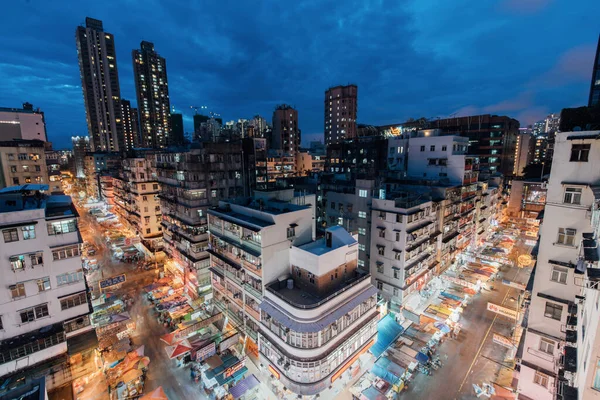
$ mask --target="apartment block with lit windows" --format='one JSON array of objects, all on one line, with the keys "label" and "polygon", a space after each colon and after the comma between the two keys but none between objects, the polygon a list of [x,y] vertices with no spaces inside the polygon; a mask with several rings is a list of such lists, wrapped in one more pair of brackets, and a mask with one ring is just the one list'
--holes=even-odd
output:
[{"label": "apartment block with lit windows", "polygon": [[0,276],[0,341],[0,376],[26,371],[35,365],[38,372],[47,367],[47,375],[57,373],[57,366],[66,364],[68,347],[71,338],[87,332],[94,334],[89,318],[91,310],[80,254],[81,237],[77,226],[78,214],[69,197],[62,195],[46,195],[48,185],[31,185],[14,186],[0,190],[0,230],[2,234],[0,249],[1,266],[4,270]]},{"label": "apartment block with lit windows", "polygon": [[46,162],[44,142],[37,140],[23,140],[21,141],[14,141],[0,142],[0,188],[4,187],[27,184],[48,184],[48,174]]}]

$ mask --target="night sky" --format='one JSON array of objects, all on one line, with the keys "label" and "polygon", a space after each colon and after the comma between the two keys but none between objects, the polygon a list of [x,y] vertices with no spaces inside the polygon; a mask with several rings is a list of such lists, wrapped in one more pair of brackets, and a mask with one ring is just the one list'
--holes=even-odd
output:
[{"label": "night sky", "polygon": [[355,82],[359,88],[358,122],[377,125],[399,122],[411,118],[490,113],[510,115],[529,125],[551,112],[587,103],[594,52],[600,30],[600,0],[492,0],[300,1],[168,1],[144,0],[110,1],[63,1],[31,0],[3,2],[0,20],[0,107],[20,107],[25,100],[45,110],[49,137],[57,148],[70,146],[69,137],[87,133],[75,41],[75,29],[88,16],[103,20],[106,31],[115,34],[122,97],[136,102],[130,53],[143,40],[154,42],[156,50],[166,58],[172,106],[185,115],[186,131],[193,131],[190,105],[206,105],[226,121],[260,114],[270,121],[275,105],[288,102],[299,110],[299,125],[303,132],[303,143],[322,138],[324,91],[330,86]]}]

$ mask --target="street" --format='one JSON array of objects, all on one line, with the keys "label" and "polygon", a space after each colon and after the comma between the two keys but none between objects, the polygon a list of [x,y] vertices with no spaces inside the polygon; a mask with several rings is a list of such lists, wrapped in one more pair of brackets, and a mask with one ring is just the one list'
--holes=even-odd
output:
[{"label": "street", "polygon": [[[409,386],[408,390],[401,394],[399,398],[436,399],[452,399],[459,400],[476,399],[472,384],[481,386],[483,382],[496,382],[501,370],[508,371],[503,365],[507,348],[492,342],[493,334],[498,333],[509,338],[515,321],[487,310],[487,303],[490,302],[512,308],[516,308],[516,300],[519,296],[519,290],[502,284],[500,278],[493,282],[493,290],[483,290],[480,294],[475,296],[461,318],[462,329],[458,339],[448,339],[440,346],[439,353],[443,367],[436,371],[431,376],[417,374]],[[501,270],[503,278],[525,284],[532,269],[504,266]],[[505,398],[496,396],[492,398],[498,400]]]}]

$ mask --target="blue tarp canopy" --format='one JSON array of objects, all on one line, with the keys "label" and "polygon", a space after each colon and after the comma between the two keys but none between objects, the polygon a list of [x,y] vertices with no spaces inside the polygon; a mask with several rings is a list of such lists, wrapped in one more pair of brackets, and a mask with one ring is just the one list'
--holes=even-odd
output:
[{"label": "blue tarp canopy", "polygon": [[381,355],[397,337],[401,334],[403,330],[402,326],[398,324],[392,316],[388,314],[378,322],[377,328],[378,332],[377,337],[377,342],[370,348],[370,352],[376,357],[380,357]]},{"label": "blue tarp canopy", "polygon": [[391,384],[395,384],[399,379],[399,377],[388,371],[383,367],[379,365],[376,364],[372,366],[371,372],[378,377],[390,383]]},{"label": "blue tarp canopy", "polygon": [[442,293],[441,291],[441,296],[458,301],[462,301],[463,299],[461,297],[448,292],[443,291]]},{"label": "blue tarp canopy", "polygon": [[362,395],[366,397],[369,400],[387,400],[387,398],[380,392],[375,388],[374,389],[373,385],[362,391]]},{"label": "blue tarp canopy", "polygon": [[425,354],[419,351],[415,357],[415,358],[418,362],[424,364],[428,362],[429,361],[429,357]]},{"label": "blue tarp canopy", "polygon": [[233,398],[237,400],[243,396],[249,391],[255,388],[260,383],[256,377],[252,374],[246,378],[239,381],[236,385],[232,387],[229,391]]}]

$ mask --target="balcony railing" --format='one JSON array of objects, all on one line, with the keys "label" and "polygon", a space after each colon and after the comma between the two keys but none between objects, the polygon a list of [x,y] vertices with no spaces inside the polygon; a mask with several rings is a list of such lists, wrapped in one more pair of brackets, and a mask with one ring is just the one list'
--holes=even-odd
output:
[{"label": "balcony railing", "polygon": [[245,311],[250,315],[258,322],[260,322],[260,313],[252,308],[251,306],[247,305],[245,305]]},{"label": "balcony railing", "polygon": [[244,286],[245,291],[249,293],[257,299],[260,300],[262,300],[262,295],[261,291],[255,288],[250,284],[249,283],[245,283]]}]

